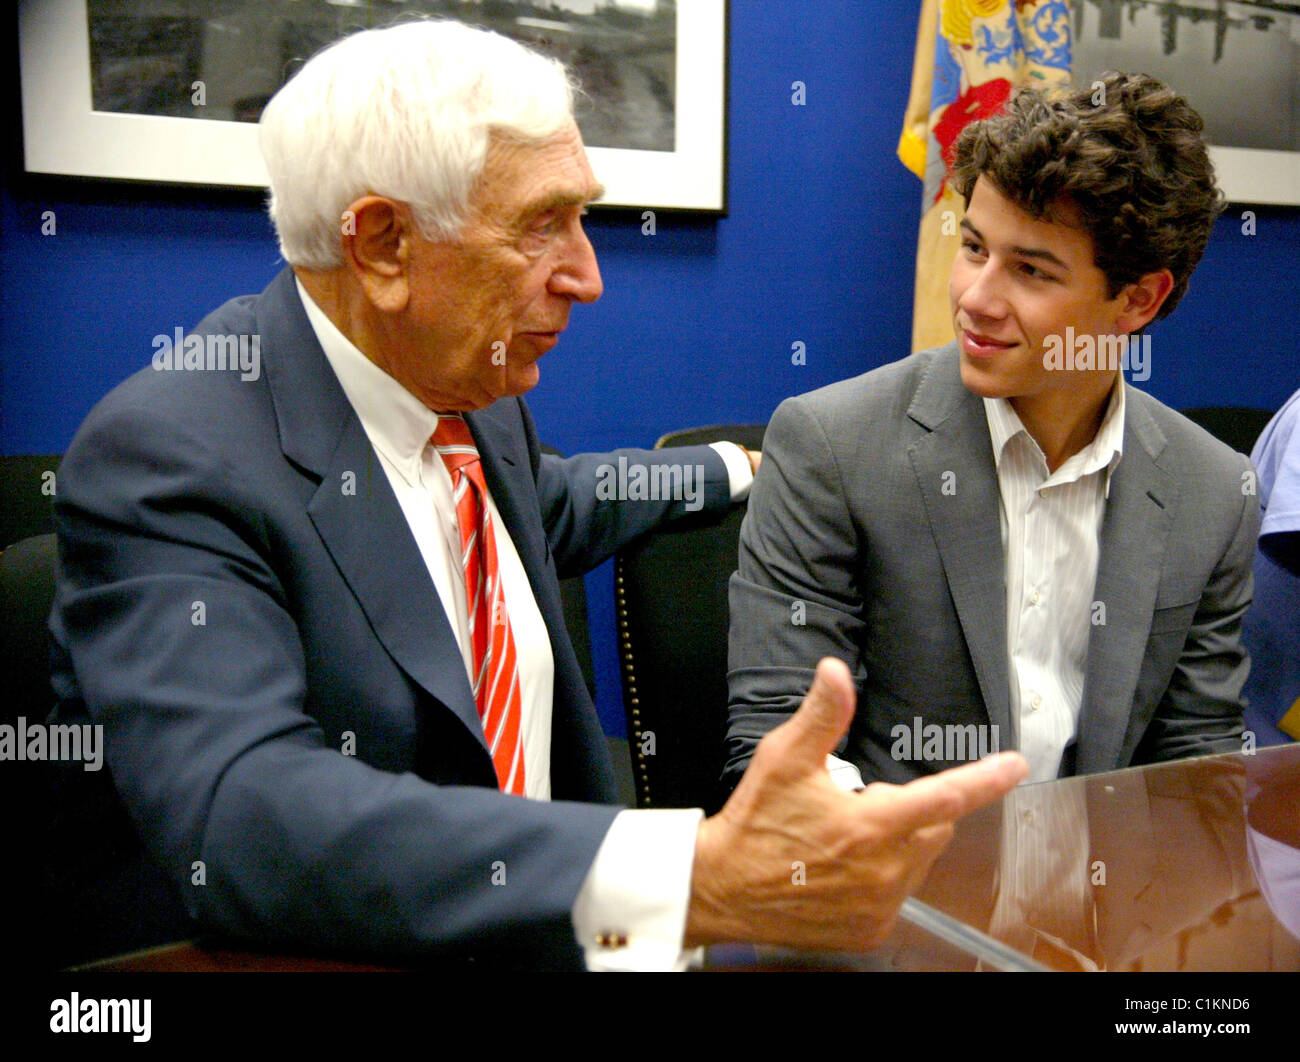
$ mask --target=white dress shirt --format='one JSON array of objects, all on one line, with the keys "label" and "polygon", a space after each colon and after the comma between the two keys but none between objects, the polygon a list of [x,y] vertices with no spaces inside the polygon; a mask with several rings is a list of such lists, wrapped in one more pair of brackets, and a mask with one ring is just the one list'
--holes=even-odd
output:
[{"label": "white dress shirt", "polygon": [[984,399],[999,485],[1002,542],[1004,550],[1010,707],[1019,729],[1019,748],[1030,764],[1029,782],[1056,779],[1064,751],[1076,736],[1092,623],[1104,621],[1104,613],[1093,604],[1101,530],[1111,477],[1121,458],[1125,410],[1123,381],[1117,380],[1095,439],[1050,474],[1044,454],[1006,399]]},{"label": "white dress shirt", "polygon": [[[681,969],[692,956],[682,950],[696,835],[702,810],[621,811],[606,834],[573,908],[575,933],[591,969]],[[312,328],[379,459],[418,546],[461,651],[468,678],[473,668],[465,589],[460,564],[460,540],[449,471],[430,443],[439,417],[361,353],[331,322],[298,282],[297,289]],[[517,653],[521,691],[526,797],[548,801],[554,662],[549,637],[525,570],[491,496],[486,499],[495,526],[499,568]],[[753,479],[748,459],[739,446],[714,443],[727,468],[733,501],[746,496]]]},{"label": "white dress shirt", "polygon": [[1077,969],[1095,971],[1095,913],[1090,882],[1091,866],[1086,789],[1080,785],[1018,788],[1004,797],[996,899],[989,930],[990,935],[1047,964],[1068,969],[1060,960],[1069,959]]}]

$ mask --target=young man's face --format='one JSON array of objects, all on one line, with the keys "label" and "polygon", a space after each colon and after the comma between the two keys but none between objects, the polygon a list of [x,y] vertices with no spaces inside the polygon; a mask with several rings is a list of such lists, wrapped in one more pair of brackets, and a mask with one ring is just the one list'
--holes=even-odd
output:
[{"label": "young man's face", "polygon": [[1095,264],[1092,236],[1066,222],[1074,220],[1068,205],[1054,213],[1063,220],[1035,219],[998,192],[982,175],[976,182],[962,225],[962,244],[951,271],[949,289],[954,326],[961,353],[961,373],[964,384],[979,396],[1010,398],[1017,407],[1023,402],[1088,400],[1111,385],[1115,371],[1047,369],[1043,361],[1048,336],[1059,336],[1065,344],[1068,325],[1075,335],[1124,335],[1145,321],[1133,325],[1127,288],[1111,299],[1103,272]]}]

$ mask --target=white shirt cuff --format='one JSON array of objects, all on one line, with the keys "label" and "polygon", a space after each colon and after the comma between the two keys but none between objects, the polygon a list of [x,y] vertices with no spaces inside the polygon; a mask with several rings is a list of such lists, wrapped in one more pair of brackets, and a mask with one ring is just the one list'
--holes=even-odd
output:
[{"label": "white shirt cuff", "polygon": [[698,949],[683,950],[696,838],[703,812],[699,809],[624,810],[615,818],[600,847],[571,911],[576,938],[583,949],[589,971],[655,971],[682,970],[697,958]]},{"label": "white shirt cuff", "polygon": [[864,787],[860,772],[856,766],[833,755],[826,755],[826,768],[834,785],[843,790],[856,790]]},{"label": "white shirt cuff", "polygon": [[753,470],[745,450],[737,444],[730,442],[715,442],[709,444],[719,455],[725,464],[728,476],[731,500],[736,503],[745,500],[749,494],[754,478]]}]

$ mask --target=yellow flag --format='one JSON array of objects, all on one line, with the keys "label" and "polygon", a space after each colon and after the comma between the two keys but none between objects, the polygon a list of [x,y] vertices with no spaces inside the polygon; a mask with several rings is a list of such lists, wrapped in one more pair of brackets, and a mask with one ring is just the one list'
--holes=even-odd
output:
[{"label": "yellow flag", "polygon": [[918,238],[912,344],[914,351],[941,345],[954,339],[947,290],[950,267],[960,245],[958,224],[965,206],[947,180],[956,138],[967,124],[996,113],[1017,86],[1068,82],[1071,72],[1070,0],[923,0],[909,101],[898,151],[900,160],[923,181],[923,209]]}]

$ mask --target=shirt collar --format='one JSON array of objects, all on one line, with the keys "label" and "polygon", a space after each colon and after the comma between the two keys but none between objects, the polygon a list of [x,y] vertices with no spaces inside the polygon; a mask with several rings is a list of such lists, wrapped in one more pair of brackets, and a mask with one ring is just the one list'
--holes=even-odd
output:
[{"label": "shirt collar", "polygon": [[437,425],[439,415],[428,408],[391,376],[368,359],[334,324],[295,277],[296,287],[312,329],[371,443],[390,463],[409,485],[419,483],[422,455]]},{"label": "shirt collar", "polygon": [[[1109,497],[1111,478],[1122,456],[1126,406],[1125,383],[1118,373],[1100,427],[1091,443],[1064,463],[1050,478],[1062,477],[1063,482],[1105,470],[1105,497]],[[987,398],[983,399],[996,466],[1000,469],[1005,450],[1012,439],[1022,434],[1027,442],[1041,455],[1041,450],[1026,429],[1007,398]]]}]

